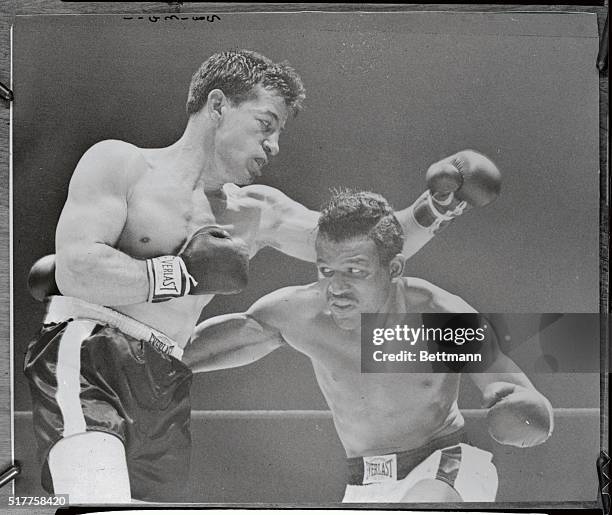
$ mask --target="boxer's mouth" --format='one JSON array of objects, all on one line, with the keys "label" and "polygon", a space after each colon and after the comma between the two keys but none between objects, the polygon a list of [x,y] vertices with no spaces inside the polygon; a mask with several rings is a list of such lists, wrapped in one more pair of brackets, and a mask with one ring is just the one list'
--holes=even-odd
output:
[{"label": "boxer's mouth", "polygon": [[329,297],[328,300],[328,304],[330,308],[339,311],[347,311],[356,307],[357,303],[354,299],[349,298],[345,297]]}]

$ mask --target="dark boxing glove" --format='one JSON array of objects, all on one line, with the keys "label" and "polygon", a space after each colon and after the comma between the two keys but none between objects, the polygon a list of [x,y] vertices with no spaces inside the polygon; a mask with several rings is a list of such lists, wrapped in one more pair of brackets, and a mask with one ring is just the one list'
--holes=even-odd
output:
[{"label": "dark boxing glove", "polygon": [[249,263],[248,247],[242,240],[233,238],[225,231],[215,226],[199,228],[191,237],[177,256],[162,256],[146,260],[149,279],[149,302],[160,302],[187,295],[222,294],[238,293],[246,287],[248,281]]},{"label": "dark boxing glove", "polygon": [[55,255],[51,254],[43,257],[36,261],[29,272],[28,279],[28,288],[33,298],[39,301],[43,301],[46,297],[54,295],[61,295],[55,280]]},{"label": "dark boxing glove", "polygon": [[490,203],[498,197],[501,187],[501,175],[495,164],[488,158],[482,154],[471,150],[463,150],[449,157],[430,166],[426,174],[426,181],[432,194],[443,196],[452,192],[459,201],[463,201],[471,207],[483,207]]},{"label": "dark boxing glove", "polygon": [[482,154],[471,150],[463,150],[430,166],[427,171],[426,178],[428,189],[415,203],[414,214],[416,220],[422,227],[429,227],[435,232],[465,211],[474,207],[483,207],[495,200],[500,193],[501,185],[501,174],[495,164],[488,158]]}]

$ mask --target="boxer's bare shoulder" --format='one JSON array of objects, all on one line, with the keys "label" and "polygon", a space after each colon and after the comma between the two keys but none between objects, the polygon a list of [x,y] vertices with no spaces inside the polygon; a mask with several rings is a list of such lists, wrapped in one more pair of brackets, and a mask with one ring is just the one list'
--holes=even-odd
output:
[{"label": "boxer's bare shoulder", "polygon": [[134,172],[138,167],[129,166],[140,156],[139,149],[131,144],[116,140],[106,140],[95,144],[83,154],[74,171],[68,189],[68,196],[58,223],[56,234],[56,241],[58,250],[87,235],[91,227],[99,229],[98,241],[103,241],[113,246],[116,242],[127,217],[127,198],[130,186],[135,181]]},{"label": "boxer's bare shoulder", "polygon": [[405,312],[428,312],[471,313],[476,311],[471,306],[460,297],[449,292],[423,279],[412,277],[402,277],[398,283],[398,287],[401,299],[405,304]]},{"label": "boxer's bare shoulder", "polygon": [[322,294],[316,282],[308,285],[291,286],[279,289],[264,296],[252,305],[248,313],[259,320],[277,328],[283,332],[289,330],[294,331],[298,326],[307,325],[318,316],[323,306]]},{"label": "boxer's bare shoulder", "polygon": [[119,187],[128,185],[130,177],[134,180],[134,174],[143,168],[138,166],[132,166],[136,160],[142,160],[142,150],[134,145],[120,140],[103,140],[93,145],[83,154],[76,167],[72,177],[71,185],[76,184],[85,186],[100,181],[110,181]]},{"label": "boxer's bare shoulder", "polygon": [[133,192],[150,166],[143,150],[129,143],[118,140],[105,140],[95,144],[84,153],[73,172],[68,189],[68,196],[58,223],[56,233],[57,252],[81,241],[98,241],[113,247],[117,245],[128,218]]}]

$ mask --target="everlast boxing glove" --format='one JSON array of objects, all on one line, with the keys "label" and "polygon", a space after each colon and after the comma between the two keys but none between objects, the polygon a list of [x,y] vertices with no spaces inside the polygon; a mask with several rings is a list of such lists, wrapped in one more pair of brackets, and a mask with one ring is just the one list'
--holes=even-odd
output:
[{"label": "everlast boxing glove", "polygon": [[449,157],[430,166],[426,174],[427,184],[433,195],[437,193],[442,195],[452,193],[460,201],[465,201],[469,206],[478,207],[483,207],[495,200],[500,193],[501,185],[501,175],[498,169],[490,159],[480,153],[470,150],[463,150]]},{"label": "everlast boxing glove", "polygon": [[414,255],[443,228],[458,216],[473,207],[481,207],[493,201],[499,194],[501,187],[501,175],[495,164],[485,156],[471,150],[463,150],[430,166],[426,173],[427,189],[412,205],[412,216],[407,219],[405,227],[406,239],[402,253],[407,257]]},{"label": "everlast boxing glove", "polygon": [[162,256],[146,260],[149,280],[149,302],[160,302],[187,295],[218,294],[226,294],[237,293],[246,287],[248,281],[249,261],[248,248],[242,240],[232,238],[226,231],[214,226],[209,226],[198,229],[186,243],[178,256]]},{"label": "everlast boxing glove", "polygon": [[[213,226],[199,229],[186,243],[178,256],[162,256],[146,260],[149,280],[149,291],[148,302],[159,302],[185,295],[220,294],[238,293],[245,287],[248,281],[249,259],[247,245],[240,240],[232,238],[227,232]],[[40,259],[32,266],[28,278],[28,286],[32,297],[41,302],[50,295],[61,295],[55,280],[55,255],[51,254]]]},{"label": "everlast boxing glove", "polygon": [[485,407],[489,408],[487,414],[488,430],[493,439],[502,444],[510,445],[518,447],[531,447],[542,443],[547,440],[552,433],[554,426],[554,421],[552,408],[548,400],[538,392],[529,388],[505,382],[495,382],[488,385],[483,393]]},{"label": "everlast boxing glove", "polygon": [[495,164],[485,156],[472,150],[463,150],[430,166],[426,173],[426,179],[428,190],[415,202],[414,215],[418,223],[424,227],[429,227],[435,232],[442,226],[471,207],[483,207],[495,200],[501,191],[501,174]]}]

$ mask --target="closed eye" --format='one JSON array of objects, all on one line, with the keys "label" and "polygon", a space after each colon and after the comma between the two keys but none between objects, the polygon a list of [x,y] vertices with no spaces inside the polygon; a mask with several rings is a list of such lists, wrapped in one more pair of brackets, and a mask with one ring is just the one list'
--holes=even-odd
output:
[{"label": "closed eye", "polygon": [[267,131],[271,129],[272,124],[273,123],[268,120],[262,119],[258,119],[258,121],[260,125],[263,129]]}]

